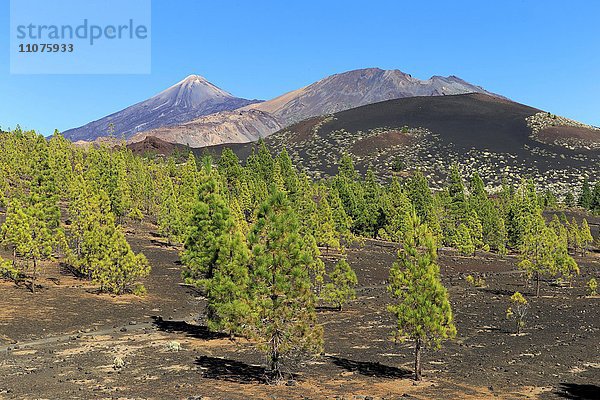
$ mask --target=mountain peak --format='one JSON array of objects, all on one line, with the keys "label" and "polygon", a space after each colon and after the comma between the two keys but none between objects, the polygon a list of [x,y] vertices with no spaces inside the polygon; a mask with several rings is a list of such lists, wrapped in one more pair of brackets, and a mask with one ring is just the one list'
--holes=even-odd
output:
[{"label": "mountain peak", "polygon": [[193,74],[188,76],[178,83],[178,85],[186,83],[200,83],[205,82],[210,83],[206,78],[200,75]]},{"label": "mountain peak", "polygon": [[202,76],[198,75],[190,75],[181,81],[155,96],[155,97],[173,99],[174,97],[181,101],[195,105],[196,105],[217,99],[223,99],[234,98],[234,96],[228,92],[223,90],[210,82]]},{"label": "mountain peak", "polygon": [[109,124],[113,124],[115,132],[128,138],[138,132],[166,126],[175,125],[186,122],[202,116],[222,111],[233,110],[258,101],[238,98],[213,84],[202,76],[193,74],[188,76],[174,85],[146,100],[81,127],[72,129],[63,133],[65,137],[72,140],[93,140],[100,136],[106,136]]}]

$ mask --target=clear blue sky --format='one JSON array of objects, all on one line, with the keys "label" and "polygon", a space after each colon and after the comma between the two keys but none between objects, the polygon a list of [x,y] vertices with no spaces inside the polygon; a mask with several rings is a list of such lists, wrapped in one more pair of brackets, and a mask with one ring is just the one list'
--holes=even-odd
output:
[{"label": "clear blue sky", "polygon": [[0,36],[0,126],[6,128],[17,124],[49,135],[54,129],[65,130],[104,116],[151,96],[191,74],[201,74],[218,86],[240,97],[268,99],[310,83],[328,75],[352,69],[377,66],[386,69],[399,69],[421,79],[436,75],[454,75],[520,102],[588,123],[600,126],[600,1],[525,1],[362,1],[230,1],[154,0],[152,11],[152,74],[145,75],[9,75],[8,45],[9,0],[0,0],[0,23],[4,28]]}]

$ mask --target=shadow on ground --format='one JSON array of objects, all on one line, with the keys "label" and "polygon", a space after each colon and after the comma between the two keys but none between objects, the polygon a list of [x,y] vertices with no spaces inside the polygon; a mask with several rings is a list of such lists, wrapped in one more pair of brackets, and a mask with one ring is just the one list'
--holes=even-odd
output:
[{"label": "shadow on ground", "polygon": [[554,392],[557,395],[561,398],[573,400],[595,400],[600,399],[600,386],[588,384],[561,383],[560,387]]},{"label": "shadow on ground", "polygon": [[[482,291],[498,296],[510,296],[514,294],[514,291],[513,291],[506,289],[497,289],[487,288],[483,288]],[[525,293],[522,289],[520,293]]]},{"label": "shadow on ground", "polygon": [[203,377],[213,379],[241,383],[267,383],[267,376],[265,368],[251,365],[238,361],[220,358],[205,356],[200,356],[194,363],[200,367],[203,373]]},{"label": "shadow on ground", "polygon": [[340,310],[338,307],[330,306],[317,306],[316,309],[317,312],[340,312]]},{"label": "shadow on ground", "polygon": [[367,362],[355,361],[343,358],[330,356],[329,358],[333,363],[335,365],[351,372],[357,372],[362,375],[381,378],[392,378],[394,379],[407,378],[412,376],[413,372],[409,370],[384,365],[377,362]]},{"label": "shadow on ground", "polygon": [[228,337],[228,335],[212,332],[205,326],[196,325],[190,324],[185,321],[164,320],[159,316],[153,316],[153,325],[161,331],[171,333],[181,333],[187,335],[188,337],[205,340],[219,339]]}]

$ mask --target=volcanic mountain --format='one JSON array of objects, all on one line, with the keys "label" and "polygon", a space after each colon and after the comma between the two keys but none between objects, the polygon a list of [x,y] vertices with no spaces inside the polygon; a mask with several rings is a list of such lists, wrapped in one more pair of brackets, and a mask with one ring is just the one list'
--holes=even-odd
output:
[{"label": "volcanic mountain", "polygon": [[[499,186],[503,178],[516,182],[522,177],[532,177],[540,187],[551,188],[557,193],[570,189],[587,176],[592,182],[600,178],[600,129],[505,99],[480,93],[458,95],[402,98],[363,106],[329,115],[309,118],[279,131],[265,139],[266,144],[276,153],[286,148],[295,163],[302,166],[311,174],[325,176],[337,173],[336,165],[342,154],[352,155],[358,169],[364,172],[370,165],[380,178],[388,178],[394,174],[402,175],[420,168],[430,179],[433,186],[440,186],[453,163],[458,163],[468,176],[475,170],[493,187]],[[254,143],[213,146],[207,149],[218,154],[224,147],[231,147],[242,160],[249,155]]]},{"label": "volcanic mountain", "polygon": [[249,100],[236,97],[214,85],[199,75],[192,75],[149,99],[141,102],[81,127],[68,130],[63,133],[66,138],[74,141],[83,140],[90,141],[109,134],[111,130],[118,137],[124,136],[128,138],[138,132],[165,126],[169,126],[181,124],[202,116],[223,111],[233,110],[259,101]]},{"label": "volcanic mountain", "polygon": [[365,105],[392,99],[420,96],[438,96],[471,93],[484,93],[500,97],[481,88],[471,84],[455,76],[444,77],[434,76],[426,80],[420,80],[399,70],[384,70],[377,68],[366,68],[332,75],[310,85],[288,93],[263,103],[248,106],[243,109],[255,109],[270,113],[286,126],[310,117],[333,113]]},{"label": "volcanic mountain", "polygon": [[193,147],[200,147],[225,143],[240,143],[252,141],[269,135],[282,128],[310,117],[328,114],[386,100],[418,96],[438,96],[468,93],[482,93],[500,97],[454,76],[446,77],[434,76],[426,80],[420,80],[398,70],[384,70],[376,68],[370,68],[350,71],[330,76],[310,85],[285,94],[265,102],[252,104],[232,112],[224,112],[196,119],[181,125],[161,128],[135,135],[130,141],[135,142],[144,140],[147,136],[154,136],[164,141],[189,145]]}]

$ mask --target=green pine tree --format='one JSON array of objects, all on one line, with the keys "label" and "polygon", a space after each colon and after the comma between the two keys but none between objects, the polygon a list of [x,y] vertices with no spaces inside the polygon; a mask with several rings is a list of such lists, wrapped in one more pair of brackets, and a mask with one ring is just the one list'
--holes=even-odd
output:
[{"label": "green pine tree", "polygon": [[594,199],[592,191],[589,185],[589,182],[587,178],[585,178],[581,191],[581,193],[578,201],[578,205],[586,209],[591,209],[593,202]]},{"label": "green pine tree", "polygon": [[390,273],[388,290],[393,298],[393,303],[388,306],[388,310],[394,315],[397,321],[397,327],[395,334],[396,340],[410,339],[415,341],[415,379],[420,380],[422,375],[421,366],[421,354],[423,347],[428,346],[439,348],[443,340],[453,338],[456,334],[451,307],[448,298],[447,292],[440,280],[434,236],[426,224],[422,224],[419,217],[414,212],[410,219],[410,225],[404,240],[403,249],[399,252],[397,260],[391,268]]},{"label": "green pine tree", "polygon": [[176,192],[173,183],[170,178],[166,178],[164,181],[160,190],[160,197],[161,199],[157,221],[159,228],[159,233],[167,239],[169,245],[180,242],[184,233],[184,222],[179,208],[179,204]]},{"label": "green pine tree", "polygon": [[298,220],[285,195],[280,192],[274,192],[268,200],[259,209],[256,222],[252,228],[249,238],[254,260],[251,271],[253,310],[257,318],[250,334],[255,338],[258,348],[265,352],[269,360],[271,376],[274,381],[280,381],[283,377],[283,363],[287,357],[294,353],[319,353],[322,345],[322,327],[317,324],[315,308],[316,298],[312,288],[309,272],[315,261],[305,247],[305,242],[300,233]]},{"label": "green pine tree", "polygon": [[591,243],[593,243],[593,237],[588,223],[586,219],[583,219],[581,226],[580,232],[581,246],[581,252],[583,257],[587,252]]},{"label": "green pine tree", "polygon": [[590,210],[597,214],[600,214],[600,181],[594,185],[593,195],[592,193],[592,199],[591,203]]},{"label": "green pine tree", "polygon": [[393,177],[389,186],[385,194],[382,199],[383,218],[384,218],[383,226],[379,232],[379,236],[385,240],[400,241],[406,231],[408,224],[408,220],[412,207],[410,200],[400,184],[398,177]]},{"label": "green pine tree", "polygon": [[519,265],[530,276],[534,277],[536,285],[536,297],[540,296],[540,281],[543,276],[555,277],[561,275],[570,278],[571,274],[580,272],[578,267],[572,257],[568,255],[567,243],[564,238],[558,235],[551,227],[547,227],[542,217],[531,220],[527,227],[520,250],[521,254],[521,261]]},{"label": "green pine tree", "polygon": [[137,295],[145,294],[145,288],[139,283],[139,279],[146,277],[150,274],[151,269],[145,256],[141,253],[135,254],[127,242],[124,234],[120,226],[108,227],[105,233],[111,234],[106,239],[107,246],[102,253],[98,254],[101,257],[96,257],[97,261],[93,267],[92,272],[92,281],[100,286],[100,291],[119,295],[123,294],[130,290]]},{"label": "green pine tree", "polygon": [[202,286],[204,279],[210,279],[213,275],[218,256],[219,239],[229,227],[231,219],[230,211],[221,193],[217,177],[210,170],[203,174],[202,183],[199,189],[199,197],[196,203],[181,256],[181,260],[183,264],[182,275],[186,283]]},{"label": "green pine tree", "polygon": [[564,199],[564,203],[566,207],[571,208],[575,205],[575,198],[572,192],[570,191],[568,191]]},{"label": "green pine tree", "polygon": [[475,249],[475,245],[469,229],[466,225],[461,223],[458,227],[455,234],[454,238],[455,242],[455,246],[460,253],[466,256],[470,256],[474,255]]},{"label": "green pine tree", "polygon": [[232,337],[237,334],[244,335],[247,326],[253,323],[252,316],[252,307],[250,297],[250,283],[249,266],[251,255],[247,245],[246,239],[240,231],[234,220],[230,218],[223,233],[217,240],[217,256],[212,277],[206,280],[203,285],[206,289],[207,305],[207,323],[210,330],[228,333]]},{"label": "green pine tree", "polygon": [[[43,207],[43,203],[27,206],[14,200],[9,206],[7,213],[6,220],[1,229],[2,233],[3,243],[12,247],[13,251],[13,267],[22,271],[19,275],[22,275],[24,270],[30,270],[30,290],[35,293],[40,264],[41,261],[49,260],[53,258],[53,249],[56,244],[55,238],[55,234],[49,226],[48,214],[44,213]],[[17,263],[20,259],[24,264]]]},{"label": "green pine tree", "polygon": [[315,238],[318,244],[325,247],[328,253],[330,248],[336,249],[340,249],[341,246],[340,241],[340,234],[337,232],[332,210],[327,199],[327,194],[324,188],[321,188],[321,192],[317,204],[317,228],[315,234]]},{"label": "green pine tree", "polygon": [[326,302],[334,305],[341,311],[344,304],[356,298],[356,293],[355,288],[358,283],[357,276],[349,264],[345,259],[341,259],[336,264],[334,268],[329,275],[329,282],[324,287],[322,297]]}]

